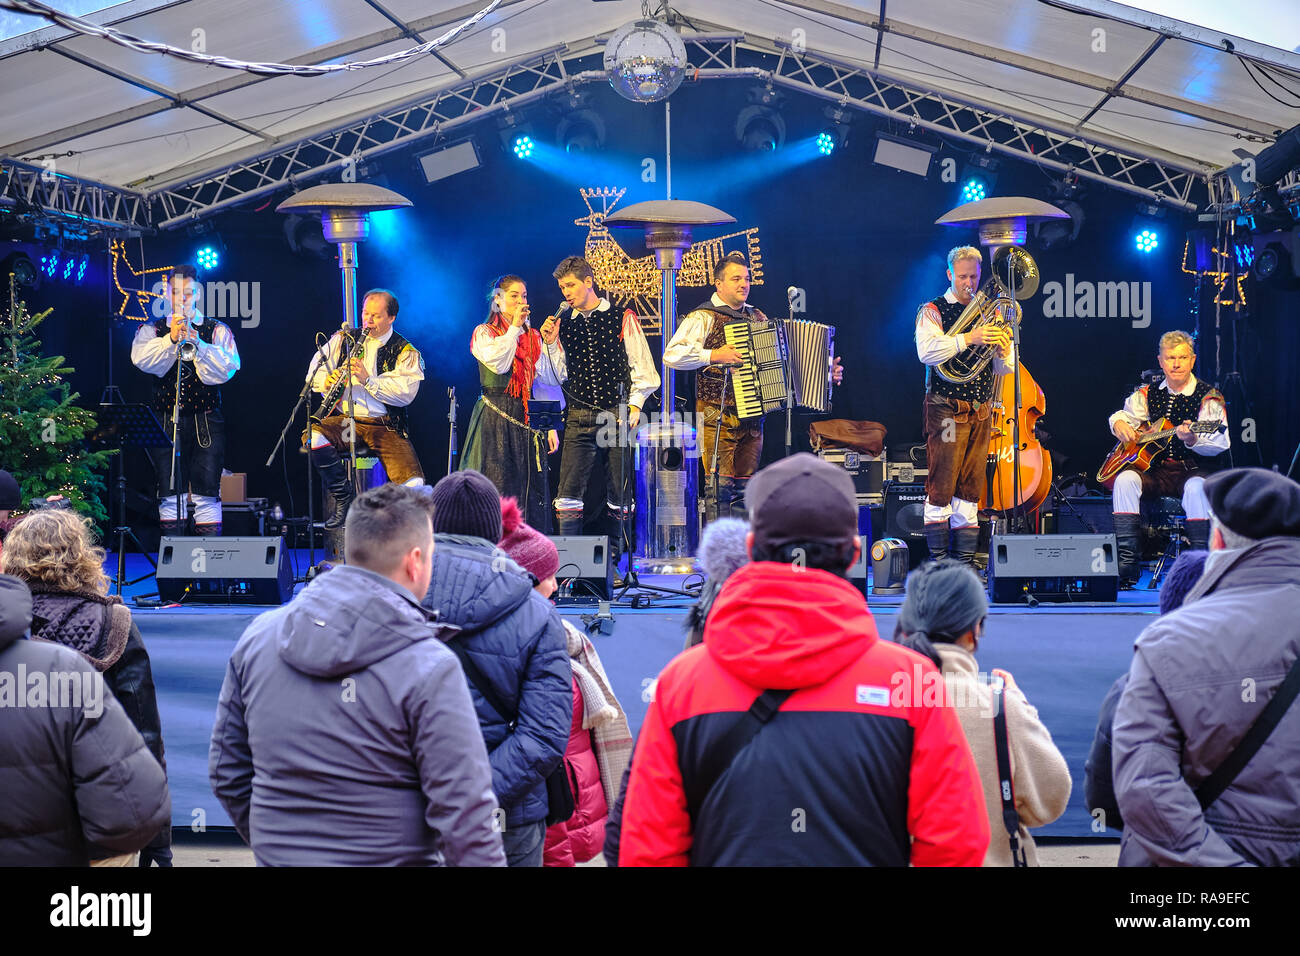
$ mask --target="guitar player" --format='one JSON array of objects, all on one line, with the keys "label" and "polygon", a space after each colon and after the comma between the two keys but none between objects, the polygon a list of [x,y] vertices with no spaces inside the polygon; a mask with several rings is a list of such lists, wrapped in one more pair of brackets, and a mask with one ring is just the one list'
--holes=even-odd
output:
[{"label": "guitar player", "polygon": [[1144,385],[1128,396],[1123,408],[1110,416],[1109,423],[1112,434],[1123,442],[1135,441],[1142,426],[1165,419],[1178,426],[1166,449],[1155,456],[1146,470],[1128,466],[1117,475],[1113,489],[1113,506],[1121,588],[1133,588],[1140,575],[1139,557],[1140,503],[1141,496],[1180,496],[1186,516],[1186,532],[1192,549],[1207,549],[1210,522],[1200,459],[1220,454],[1231,445],[1226,428],[1213,434],[1194,434],[1189,427],[1196,421],[1228,422],[1224,397],[1216,388],[1196,378],[1192,372],[1196,359],[1192,337],[1183,331],[1169,331],[1160,338],[1158,360],[1165,379],[1158,385]]}]

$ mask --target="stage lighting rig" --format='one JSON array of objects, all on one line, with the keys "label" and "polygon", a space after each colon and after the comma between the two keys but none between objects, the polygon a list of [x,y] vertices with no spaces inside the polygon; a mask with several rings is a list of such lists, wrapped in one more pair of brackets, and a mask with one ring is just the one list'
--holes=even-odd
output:
[{"label": "stage lighting rig", "polygon": [[877,131],[873,159],[874,163],[916,175],[924,178],[928,177],[930,167],[933,157],[939,150],[938,146],[913,137],[898,136],[888,133]]},{"label": "stage lighting rig", "polygon": [[1144,200],[1138,203],[1138,214],[1133,221],[1131,230],[1132,240],[1137,251],[1143,254],[1150,254],[1159,248],[1167,225],[1167,209],[1159,203]]},{"label": "stage lighting rig", "polygon": [[992,195],[998,177],[999,161],[985,153],[974,154],[964,166],[960,177],[962,202],[978,201]]},{"label": "stage lighting rig", "polygon": [[838,149],[846,147],[848,142],[851,120],[848,110],[841,106],[832,106],[825,109],[824,114],[828,121],[828,126],[818,133],[816,144],[820,154],[828,156],[834,153]]},{"label": "stage lighting rig", "polygon": [[20,288],[39,289],[41,271],[29,255],[23,252],[14,252],[5,258],[0,264],[0,280],[2,280],[2,288],[7,289],[8,278],[11,273],[14,277],[16,285]]},{"label": "stage lighting rig", "polygon": [[774,152],[784,144],[786,132],[785,123],[779,112],[783,97],[769,86],[758,86],[749,91],[749,104],[739,112],[735,129],[736,137],[746,150],[760,152]]},{"label": "stage lighting rig", "polygon": [[1035,224],[1035,236],[1042,248],[1047,249],[1066,247],[1076,240],[1086,219],[1086,214],[1081,202],[1087,191],[1080,185],[1077,175],[1068,174],[1052,183],[1048,201],[1069,215],[1069,220],[1046,220]]},{"label": "stage lighting rig", "polygon": [[566,153],[592,153],[603,149],[606,137],[605,123],[598,113],[588,107],[569,111],[560,121],[556,135],[556,140]]}]

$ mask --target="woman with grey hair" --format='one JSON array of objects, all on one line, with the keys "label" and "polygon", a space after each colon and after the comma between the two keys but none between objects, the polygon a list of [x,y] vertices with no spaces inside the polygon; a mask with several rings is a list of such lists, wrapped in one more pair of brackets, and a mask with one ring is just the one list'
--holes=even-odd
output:
[{"label": "woman with grey hair", "polygon": [[[992,836],[984,862],[984,866],[1014,866],[999,793],[994,722],[994,690],[974,657],[985,630],[988,603],[978,577],[965,565],[949,558],[920,566],[907,579],[906,596],[897,620],[895,640],[930,658],[943,673],[947,704],[955,706],[981,777]],[[1064,813],[1072,787],[1068,766],[1036,712],[1007,671],[993,670],[992,675],[1003,682],[1008,743],[1015,807],[1020,820],[1018,839],[1028,866],[1039,866],[1035,846],[1027,828],[1049,824]]]}]

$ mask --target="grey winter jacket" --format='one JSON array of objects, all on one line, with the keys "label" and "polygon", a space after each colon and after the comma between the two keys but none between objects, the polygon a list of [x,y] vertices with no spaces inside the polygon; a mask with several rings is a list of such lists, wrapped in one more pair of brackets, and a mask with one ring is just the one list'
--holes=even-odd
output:
[{"label": "grey winter jacket", "polygon": [[533,578],[493,544],[482,538],[436,534],[432,583],[422,604],[439,615],[439,621],[461,629],[449,638],[459,642],[513,714],[499,715],[477,687],[470,690],[490,758],[495,793],[506,813],[506,824],[510,829],[546,819],[548,805],[545,779],[559,764],[567,746],[572,718],[572,674],[563,624],[554,606],[533,589]]},{"label": "grey winter jacket", "polygon": [[487,756],[459,663],[441,642],[435,619],[396,583],[360,567],[339,566],[315,579],[292,603],[257,617],[233,650],[222,689],[210,748],[209,773],[212,788],[261,865],[505,865]]},{"label": "grey winter jacket", "polygon": [[27,585],[12,576],[0,575],[0,795],[0,866],[85,866],[89,860],[89,843],[120,855],[141,849],[170,822],[171,803],[165,773],[99,674],[80,653],[57,644],[24,639],[33,611]]},{"label": "grey winter jacket", "polygon": [[1216,802],[1202,812],[1193,790],[1229,756],[1269,701],[1300,653],[1300,538],[1277,537],[1238,551],[1214,555],[1182,608],[1150,624],[1137,639],[1130,675],[1116,711],[1113,742],[1115,792],[1125,825],[1119,865],[1189,865],[1193,866],[1300,865],[1300,703],[1294,703],[1259,751]]}]

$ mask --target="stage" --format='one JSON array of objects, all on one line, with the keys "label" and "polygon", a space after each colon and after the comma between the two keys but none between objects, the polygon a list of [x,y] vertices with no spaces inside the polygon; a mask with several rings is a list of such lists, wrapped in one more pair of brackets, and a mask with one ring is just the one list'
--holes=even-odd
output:
[{"label": "stage", "polygon": [[[1069,764],[1074,785],[1069,807],[1060,821],[1034,832],[1054,838],[1085,839],[1098,837],[1083,798],[1083,770],[1102,698],[1115,678],[1127,670],[1134,639],[1157,613],[1158,592],[1141,589],[1122,593],[1114,605],[993,606],[978,657],[983,671],[1001,668],[1010,672],[1039,712]],[[230,827],[230,821],[208,788],[208,748],[219,692],[230,653],[245,628],[267,607],[195,606],[132,609],[151,657],[161,716],[176,827]],[[596,629],[591,635],[635,734],[647,710],[646,689],[665,664],[682,649],[687,598],[653,595],[647,607],[630,608],[630,599],[614,603],[609,634]],[[891,637],[901,597],[870,596],[867,602],[882,636]],[[559,607],[561,613],[580,627],[598,611],[595,601]],[[150,570],[143,556],[128,555],[128,577],[134,579]],[[151,578],[125,590],[126,599],[153,589]],[[679,587],[683,578],[646,578],[643,583]],[[306,551],[295,554],[299,567],[305,567]],[[116,571],[115,556],[106,563]]]}]

